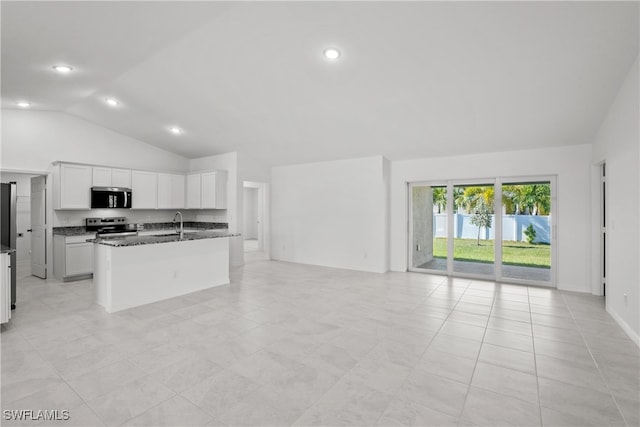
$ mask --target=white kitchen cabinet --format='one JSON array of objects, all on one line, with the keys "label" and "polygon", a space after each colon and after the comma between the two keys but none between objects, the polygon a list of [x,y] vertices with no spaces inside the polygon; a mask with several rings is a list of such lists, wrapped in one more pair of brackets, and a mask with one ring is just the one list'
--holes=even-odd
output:
[{"label": "white kitchen cabinet", "polygon": [[0,323],[7,323],[11,317],[11,260],[10,253],[0,254]]},{"label": "white kitchen cabinet", "polygon": [[[90,209],[90,200],[92,181],[92,167],[90,166],[60,163],[54,180],[54,209]],[[55,183],[57,177],[58,184]]]},{"label": "white kitchen cabinet", "polygon": [[94,244],[85,240],[95,238],[95,234],[85,234],[87,235],[74,236],[54,235],[54,277],[61,281],[79,280],[90,276],[93,272],[93,254]]},{"label": "white kitchen cabinet", "polygon": [[171,177],[171,208],[176,209],[183,209],[185,206],[185,186],[186,184],[184,175],[173,174]]},{"label": "white kitchen cabinet", "polygon": [[115,169],[115,168],[111,170],[111,186],[115,187],[126,188],[131,188],[132,184],[132,171],[129,169]]},{"label": "white kitchen cabinet", "polygon": [[92,167],[92,185],[95,187],[110,187],[112,179],[112,169],[103,167]]},{"label": "white kitchen cabinet", "polygon": [[184,175],[158,173],[158,196],[157,205],[158,209],[183,209],[185,206],[185,179]]},{"label": "white kitchen cabinet", "polygon": [[92,176],[93,186],[100,187],[116,187],[131,188],[131,170],[127,169],[118,169],[103,167],[92,167]]},{"label": "white kitchen cabinet", "polygon": [[157,209],[158,190],[157,185],[158,179],[158,174],[154,172],[138,171],[133,170],[132,173],[132,209]]},{"label": "white kitchen cabinet", "polygon": [[201,209],[226,209],[227,205],[227,173],[224,171],[214,171],[214,172],[201,173]]},{"label": "white kitchen cabinet", "polygon": [[199,209],[201,206],[201,174],[188,174],[186,180],[187,180],[186,191],[186,209]]}]

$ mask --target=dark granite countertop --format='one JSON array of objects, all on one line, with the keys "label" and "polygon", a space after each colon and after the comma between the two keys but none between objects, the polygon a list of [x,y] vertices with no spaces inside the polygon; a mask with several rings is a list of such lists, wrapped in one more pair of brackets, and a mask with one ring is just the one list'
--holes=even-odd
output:
[{"label": "dark granite countertop", "polygon": [[9,246],[1,245],[0,246],[0,252],[1,254],[13,252],[15,251],[15,249],[11,249]]},{"label": "dark granite countertop", "polygon": [[[93,234],[95,232],[87,231],[85,226],[68,226],[66,227],[54,227],[52,231],[54,235],[72,236],[76,236],[88,234]],[[228,229],[228,223],[210,222],[184,221],[184,227],[186,228],[207,230],[218,229]],[[173,222],[163,222],[159,223],[140,223],[137,231],[141,231],[173,229],[174,227]]]},{"label": "dark granite countertop", "polygon": [[[219,229],[228,229],[228,223],[210,222],[184,221],[183,224],[185,228],[200,229],[204,230]],[[143,231],[161,229],[174,229],[174,222],[162,222],[160,223],[149,223],[137,224],[143,226],[138,228],[138,231]]]},{"label": "dark granite countertop", "polygon": [[54,235],[71,236],[76,236],[88,234],[95,234],[95,232],[87,231],[85,226],[70,226],[68,227],[53,227],[52,231]]},{"label": "dark granite countertop", "polygon": [[136,246],[143,245],[165,243],[217,238],[240,236],[240,233],[230,233],[221,230],[219,231],[207,231],[185,232],[183,238],[180,238],[179,234],[171,233],[166,235],[146,236],[134,236],[114,238],[107,238],[89,239],[86,241],[109,246],[118,247]]}]

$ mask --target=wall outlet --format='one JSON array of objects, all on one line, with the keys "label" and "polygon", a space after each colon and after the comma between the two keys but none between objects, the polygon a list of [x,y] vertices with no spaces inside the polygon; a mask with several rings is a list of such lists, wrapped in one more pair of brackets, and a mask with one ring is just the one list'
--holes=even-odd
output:
[{"label": "wall outlet", "polygon": [[416,249],[417,251],[421,251],[421,249],[422,249],[420,244],[418,244],[417,246],[416,244]]}]

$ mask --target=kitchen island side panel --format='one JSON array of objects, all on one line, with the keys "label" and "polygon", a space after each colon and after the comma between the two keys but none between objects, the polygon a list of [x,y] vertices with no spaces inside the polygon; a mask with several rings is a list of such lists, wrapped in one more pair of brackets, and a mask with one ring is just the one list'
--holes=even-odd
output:
[{"label": "kitchen island side panel", "polygon": [[[107,272],[93,277],[96,282],[98,301],[110,313],[229,283],[229,237],[173,242],[156,244],[116,247],[100,245],[95,259],[97,269],[105,268]],[[99,301],[103,289],[105,293],[104,304]]]}]

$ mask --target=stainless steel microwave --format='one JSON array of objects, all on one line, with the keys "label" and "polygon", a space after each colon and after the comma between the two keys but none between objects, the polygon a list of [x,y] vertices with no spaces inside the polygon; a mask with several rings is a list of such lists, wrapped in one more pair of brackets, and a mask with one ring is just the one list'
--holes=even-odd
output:
[{"label": "stainless steel microwave", "polygon": [[132,192],[130,188],[108,187],[91,187],[91,208],[114,208],[127,209],[131,208],[132,198]]}]

